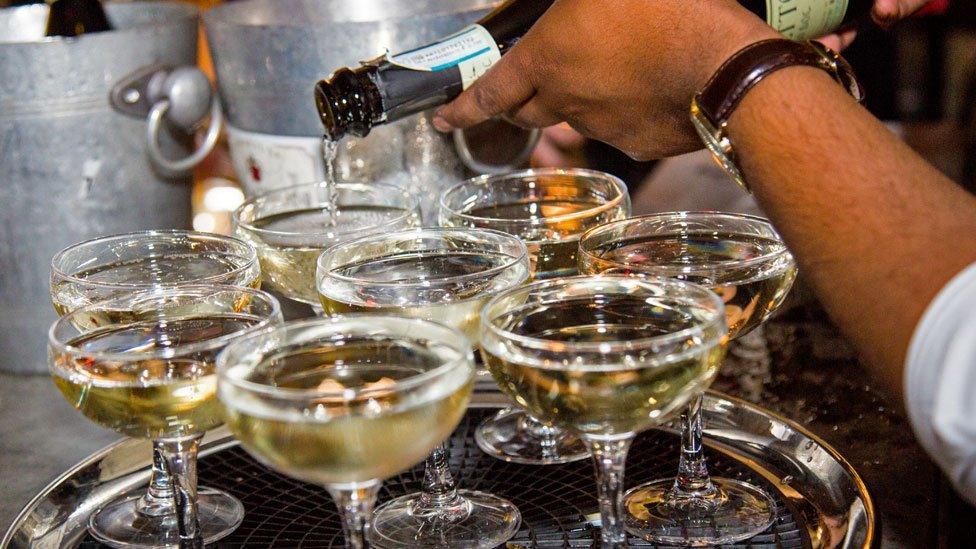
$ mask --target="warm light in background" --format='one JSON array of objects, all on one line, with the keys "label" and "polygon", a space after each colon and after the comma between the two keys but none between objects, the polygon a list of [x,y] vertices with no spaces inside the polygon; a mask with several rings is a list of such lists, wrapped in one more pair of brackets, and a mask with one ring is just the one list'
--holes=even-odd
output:
[{"label": "warm light in background", "polygon": [[193,216],[193,229],[197,231],[206,232],[215,232],[217,225],[217,221],[213,213],[207,212],[199,212]]},{"label": "warm light in background", "polygon": [[221,177],[208,177],[196,184],[193,195],[193,229],[198,231],[228,234],[232,233],[232,214],[245,200],[244,194],[236,181]]},{"label": "warm light in background", "polygon": [[[244,201],[244,196],[237,182],[228,178],[233,177],[233,170],[230,164],[225,135],[219,142],[216,152],[208,157],[194,172],[194,187],[192,201],[193,220],[192,225],[194,230],[224,234],[232,234],[232,212]],[[200,67],[210,78],[212,82],[215,78],[212,62],[202,25],[199,32],[198,54]],[[203,11],[222,3],[221,0],[189,0]]]},{"label": "warm light in background", "polygon": [[237,187],[235,183],[229,180],[221,178],[210,178],[210,180],[220,179],[225,186],[215,186],[210,188],[205,191],[203,199],[203,206],[205,210],[214,211],[235,211],[244,201],[244,193]]}]

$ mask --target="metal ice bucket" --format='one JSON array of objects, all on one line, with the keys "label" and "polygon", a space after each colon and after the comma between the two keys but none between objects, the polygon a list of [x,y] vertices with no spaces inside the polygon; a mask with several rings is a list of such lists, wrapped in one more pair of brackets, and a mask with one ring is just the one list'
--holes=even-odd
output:
[{"label": "metal ice bucket", "polygon": [[[197,50],[197,11],[193,6],[167,2],[109,3],[106,10],[115,30],[72,38],[43,38],[48,6],[43,4],[0,9],[0,239],[0,370],[30,373],[47,372],[45,355],[46,331],[55,316],[47,293],[51,258],[60,248],[92,237],[141,229],[187,227],[190,220],[189,181],[185,174],[163,173],[168,160],[183,158],[190,152],[188,134],[168,122],[176,108],[167,115],[163,88],[173,91],[167,75],[178,73],[199,84],[199,75],[193,74]],[[210,92],[205,80],[195,90],[199,104],[191,117],[207,113]],[[146,121],[152,107],[161,112],[154,125]],[[163,155],[163,165],[154,165],[149,154]],[[144,87],[152,77],[156,77],[153,93]],[[118,105],[112,106],[113,88]]]},{"label": "metal ice bucket", "polygon": [[[277,187],[316,181],[323,172],[320,141],[323,130],[312,97],[313,84],[339,67],[356,65],[389,49],[393,52],[421,45],[460,29],[486,13],[497,0],[242,0],[213,8],[204,14],[205,28],[216,72],[218,88],[228,123],[230,151],[236,171],[248,195],[258,194]],[[338,157],[338,177],[350,181],[384,181],[405,186],[423,196],[422,203],[432,206],[438,190],[465,175],[465,164],[479,172],[484,170],[456,151],[453,138],[435,133],[427,118],[419,115],[389,126],[375,127],[366,139],[345,139]],[[507,158],[507,165],[523,163],[535,142],[526,136],[526,147]]]}]

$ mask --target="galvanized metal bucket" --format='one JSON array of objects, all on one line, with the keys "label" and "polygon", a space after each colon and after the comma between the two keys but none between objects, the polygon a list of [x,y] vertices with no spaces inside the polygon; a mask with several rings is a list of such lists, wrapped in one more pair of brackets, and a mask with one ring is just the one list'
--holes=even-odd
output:
[{"label": "galvanized metal bucket", "polygon": [[[108,3],[107,12],[115,30],[72,38],[42,38],[48,6],[42,4],[0,10],[0,175],[0,339],[0,371],[46,373],[46,331],[55,316],[50,303],[48,285],[51,257],[63,247],[92,237],[141,229],[187,227],[190,221],[189,180],[185,173],[166,172],[168,161],[186,157],[192,149],[187,129],[172,125],[173,114],[184,116],[183,123],[211,106],[209,87],[202,91],[198,76],[186,77],[196,63],[198,16],[194,6],[169,2]],[[162,165],[151,161],[151,152],[164,156]],[[195,105],[185,108],[188,90]],[[155,111],[154,132],[152,120],[146,120]]]},{"label": "galvanized metal bucket", "polygon": [[[216,72],[218,88],[228,124],[230,150],[237,174],[249,196],[276,188],[318,180],[323,172],[319,141],[323,131],[312,96],[314,83],[341,66],[352,66],[384,52],[410,49],[456,31],[488,12],[496,0],[242,0],[221,5],[204,13],[204,22]],[[436,204],[437,191],[464,177],[493,168],[473,161],[462,140],[438,134],[423,116],[408,118],[394,125],[375,127],[366,139],[345,139],[338,155],[338,176],[345,181],[382,181],[402,185],[423,196],[422,205]],[[505,171],[526,161],[537,136],[526,133],[525,146],[496,167]],[[464,150],[456,149],[456,140]]]}]

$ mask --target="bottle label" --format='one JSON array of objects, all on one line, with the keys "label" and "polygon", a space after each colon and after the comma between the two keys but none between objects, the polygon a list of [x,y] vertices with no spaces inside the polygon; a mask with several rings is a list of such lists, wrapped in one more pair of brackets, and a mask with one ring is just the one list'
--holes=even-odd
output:
[{"label": "bottle label", "polygon": [[407,69],[423,71],[440,71],[456,66],[460,69],[463,89],[468,88],[475,80],[486,72],[501,56],[495,40],[488,31],[479,25],[474,24],[434,43],[392,56],[388,56],[388,60],[393,64]]},{"label": "bottle label", "polygon": [[792,40],[805,40],[818,38],[835,30],[840,26],[846,14],[848,6],[848,0],[766,0],[767,10],[767,23],[786,37]]}]

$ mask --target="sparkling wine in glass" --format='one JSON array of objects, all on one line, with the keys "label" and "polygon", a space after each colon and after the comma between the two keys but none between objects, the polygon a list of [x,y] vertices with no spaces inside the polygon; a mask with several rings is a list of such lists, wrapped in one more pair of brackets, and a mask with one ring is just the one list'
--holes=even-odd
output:
[{"label": "sparkling wine in glass", "polygon": [[726,331],[722,301],[706,288],[686,282],[615,276],[577,277],[540,281],[508,291],[491,300],[483,310],[481,348],[486,364],[506,394],[537,417],[580,435],[590,450],[595,462],[603,547],[625,546],[621,495],[627,449],[637,433],[661,424],[711,383],[725,350]]},{"label": "sparkling wine in glass", "polygon": [[[166,514],[156,515],[146,508],[145,495],[128,496],[108,503],[91,515],[88,530],[97,540],[114,547],[201,547],[205,540],[199,514],[220,532],[232,532],[243,518],[243,507],[237,500],[222,492],[197,488],[195,455],[204,432],[223,423],[222,410],[216,396],[216,377],[214,366],[217,353],[232,339],[282,321],[279,305],[271,295],[254,289],[216,285],[188,286],[159,290],[145,290],[85,306],[61,317],[49,331],[49,363],[54,383],[68,401],[93,422],[127,436],[150,439],[162,460],[162,482],[168,493],[151,495],[171,502]],[[124,319],[101,316],[101,310],[130,311]],[[200,508],[197,497],[205,499],[207,506]],[[96,325],[90,321],[95,317],[106,319]]]},{"label": "sparkling wine in glass", "polygon": [[[317,284],[325,314],[371,312],[433,321],[458,328],[474,343],[478,340],[481,308],[492,296],[526,282],[529,274],[529,261],[525,244],[515,236],[491,230],[462,228],[440,228],[404,231],[365,237],[340,244],[325,251],[318,261]],[[516,533],[520,522],[520,513],[512,503],[490,493],[459,489],[448,466],[447,450],[442,444],[426,459],[423,491],[392,500],[376,510],[370,540],[379,547],[441,547],[494,548],[504,543]]]},{"label": "sparkling wine in glass", "polygon": [[[580,270],[585,273],[624,273],[681,279],[709,286],[724,300],[730,339],[740,338],[761,325],[783,302],[797,274],[794,259],[773,227],[764,219],[738,214],[676,212],[632,218],[598,227],[585,234],[580,243]],[[769,527],[775,517],[773,500],[762,488],[736,479],[709,476],[703,452],[701,406],[703,397],[699,394],[689,405],[682,418],[682,451],[677,477],[656,480],[633,489],[625,495],[627,529],[633,534],[658,543],[699,546],[732,543],[752,537]]]},{"label": "sparkling wine in glass", "polygon": [[379,315],[355,314],[290,323],[234,342],[218,358],[218,395],[226,410],[228,425],[246,450],[264,464],[291,477],[323,486],[332,496],[342,516],[346,548],[366,548],[373,506],[382,480],[403,471],[421,461],[450,435],[465,413],[473,387],[474,367],[469,341],[461,332],[432,322]]},{"label": "sparkling wine in glass", "polygon": [[[532,265],[532,279],[543,279],[576,274],[578,241],[583,232],[600,224],[627,217],[630,212],[629,196],[624,182],[608,174],[584,169],[535,169],[505,174],[476,177],[449,188],[441,194],[439,208],[439,225],[444,226],[488,228],[508,233],[520,238],[526,243]],[[584,445],[576,436],[540,421],[518,408],[507,408],[487,420],[477,429],[475,438],[480,448],[490,455],[508,461],[530,464],[563,463],[587,458],[589,454]]]},{"label": "sparkling wine in glass", "polygon": [[260,267],[254,247],[238,239],[220,235],[190,231],[144,231],[98,238],[70,246],[54,255],[51,266],[50,289],[53,306],[60,316],[86,305],[111,298],[152,288],[164,289],[196,284],[220,284],[258,288],[261,282]]},{"label": "sparkling wine in glass", "polygon": [[396,186],[377,183],[328,183],[322,182],[279,189],[246,201],[234,214],[236,234],[256,247],[261,266],[264,287],[287,297],[319,308],[319,300],[315,285],[316,260],[325,248],[351,238],[420,226],[418,199]]},{"label": "sparkling wine in glass", "polygon": [[[214,234],[189,231],[144,231],[98,238],[70,246],[54,256],[51,267],[50,292],[55,311],[62,315],[91,304],[152,289],[158,291],[196,284],[222,284],[258,288],[260,284],[260,268],[256,252],[252,246],[238,239]],[[123,517],[120,510],[110,532],[102,531],[99,538],[118,546],[164,544],[178,537],[176,515],[171,488],[163,471],[165,463],[160,442],[154,445],[152,470],[147,490],[131,507],[131,514]],[[201,487],[198,491],[198,515],[202,537],[207,544],[231,534],[239,523],[242,506],[232,495],[210,488]],[[92,316],[86,320],[93,325],[119,324],[134,316],[133,308],[138,307],[138,301],[120,300],[117,309],[100,308],[90,310]]]}]

